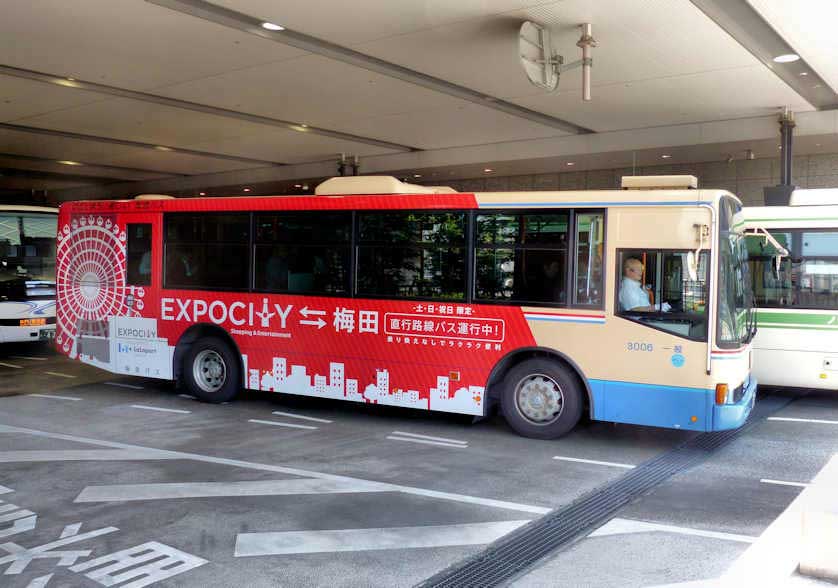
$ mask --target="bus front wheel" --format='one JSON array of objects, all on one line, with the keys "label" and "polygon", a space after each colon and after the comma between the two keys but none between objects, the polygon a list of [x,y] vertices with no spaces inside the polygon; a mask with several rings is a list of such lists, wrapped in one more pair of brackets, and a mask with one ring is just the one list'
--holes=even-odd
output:
[{"label": "bus front wheel", "polygon": [[204,337],[193,343],[184,361],[183,373],[187,391],[201,400],[213,403],[225,402],[233,399],[238,392],[240,380],[238,363],[235,356],[229,346],[222,340],[212,337]]},{"label": "bus front wheel", "polygon": [[510,426],[518,433],[527,437],[543,439],[553,439],[568,433],[578,423],[582,413],[582,392],[578,381],[568,370],[550,359],[536,358],[524,361],[510,369],[504,380],[501,402],[504,415]]}]

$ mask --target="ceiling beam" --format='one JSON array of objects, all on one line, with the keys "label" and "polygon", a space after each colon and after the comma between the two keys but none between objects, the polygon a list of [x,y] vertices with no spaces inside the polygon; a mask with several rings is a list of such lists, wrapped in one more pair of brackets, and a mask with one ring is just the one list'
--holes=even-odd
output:
[{"label": "ceiling beam", "polygon": [[80,182],[99,186],[111,183],[116,183],[120,182],[119,178],[112,178],[74,173],[69,173],[35,170],[28,170],[16,168],[11,168],[0,166],[0,183],[6,178],[28,179],[35,180],[48,180],[74,182]]},{"label": "ceiling beam", "polygon": [[805,100],[820,110],[838,109],[838,95],[822,77],[802,57],[796,61],[788,63],[779,63],[772,61],[779,55],[800,54],[781,37],[767,21],[745,0],[690,0],[693,4],[761,62]]},{"label": "ceiling beam", "polygon": [[[161,177],[187,176],[183,174],[138,168],[91,163],[81,161],[67,162],[67,160],[61,160],[25,155],[5,153],[0,153],[0,160],[7,159],[40,163],[47,163],[67,165],[71,167],[78,165],[83,166],[86,171],[92,171],[98,169],[117,172],[151,174],[157,175]],[[64,173],[62,172],[52,172],[55,173]]]},{"label": "ceiling beam", "polygon": [[101,94],[114,96],[222,117],[302,133],[317,135],[369,145],[397,151],[417,151],[418,148],[300,123],[287,121],[193,102],[176,99],[144,92],[140,92],[78,79],[4,65],[0,65],[0,74]]},{"label": "ceiling beam", "polygon": [[146,0],[147,2],[198,18],[310,52],[325,57],[419,86],[516,117],[574,134],[586,134],[594,131],[571,122],[544,114],[495,97],[354,50],[287,28],[280,31],[270,31],[262,27],[262,20],[201,0]]},{"label": "ceiling beam", "polygon": [[7,130],[32,134],[36,134],[94,142],[167,152],[245,163],[263,166],[281,166],[286,164],[280,162],[263,160],[195,150],[160,145],[93,135],[84,134],[58,130],[5,123],[0,123],[0,130]]}]

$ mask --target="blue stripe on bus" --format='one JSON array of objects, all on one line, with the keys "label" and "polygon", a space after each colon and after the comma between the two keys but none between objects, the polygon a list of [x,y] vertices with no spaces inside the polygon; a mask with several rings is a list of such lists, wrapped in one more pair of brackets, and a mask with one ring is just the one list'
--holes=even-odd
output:
[{"label": "blue stripe on bus", "polygon": [[[751,382],[739,403],[728,405],[715,405],[715,390],[709,389],[659,385],[592,379],[588,380],[592,394],[594,407],[593,419],[623,423],[701,431],[725,430],[739,427],[744,423],[754,403],[757,380],[751,376]],[[697,417],[693,423],[691,417]]]},{"label": "blue stripe on bus", "polygon": [[698,201],[669,201],[647,202],[633,201],[611,202],[606,201],[602,202],[505,202],[479,203],[479,208],[516,207],[568,207],[572,206],[581,207],[636,206],[711,206],[713,203]]},{"label": "blue stripe on bus", "polygon": [[566,322],[578,323],[595,324],[605,324],[605,319],[591,319],[587,320],[585,319],[561,318],[545,317],[541,316],[537,317],[525,314],[526,320],[537,321]]}]

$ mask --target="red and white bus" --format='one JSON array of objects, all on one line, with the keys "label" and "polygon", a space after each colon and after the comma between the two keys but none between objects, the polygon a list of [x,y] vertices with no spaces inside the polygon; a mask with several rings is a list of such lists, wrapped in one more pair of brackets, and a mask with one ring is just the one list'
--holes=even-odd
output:
[{"label": "red and white bus", "polygon": [[[509,424],[522,435],[551,439],[569,431],[585,412],[593,419],[705,431],[741,426],[753,405],[756,385],[749,368],[753,318],[739,214],[740,202],[726,191],[688,189],[694,177],[632,178],[634,190],[469,194],[405,184],[387,176],[328,179],[313,196],[174,199],[148,196],[129,201],[83,201],[61,205],[57,265],[59,348],[69,356],[113,372],[182,381],[191,394],[210,403],[230,400],[241,388],[478,415],[499,404]],[[627,265],[641,269],[636,282],[646,288],[649,308],[622,308],[619,293]]]}]

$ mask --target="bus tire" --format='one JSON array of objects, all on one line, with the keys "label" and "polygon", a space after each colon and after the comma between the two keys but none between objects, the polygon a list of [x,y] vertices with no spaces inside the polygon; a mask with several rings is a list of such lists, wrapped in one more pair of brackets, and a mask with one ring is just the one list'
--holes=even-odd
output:
[{"label": "bus tire", "polygon": [[581,418],[583,406],[582,391],[578,380],[570,371],[554,361],[542,358],[535,358],[523,361],[511,368],[504,379],[501,402],[504,415],[509,425],[522,436],[541,439],[555,439],[570,432]]},{"label": "bus tire", "polygon": [[201,400],[212,403],[218,403],[230,401],[235,397],[239,390],[240,382],[239,366],[236,356],[230,348],[223,340],[213,337],[203,337],[194,342],[185,356],[182,372],[186,391]]}]

